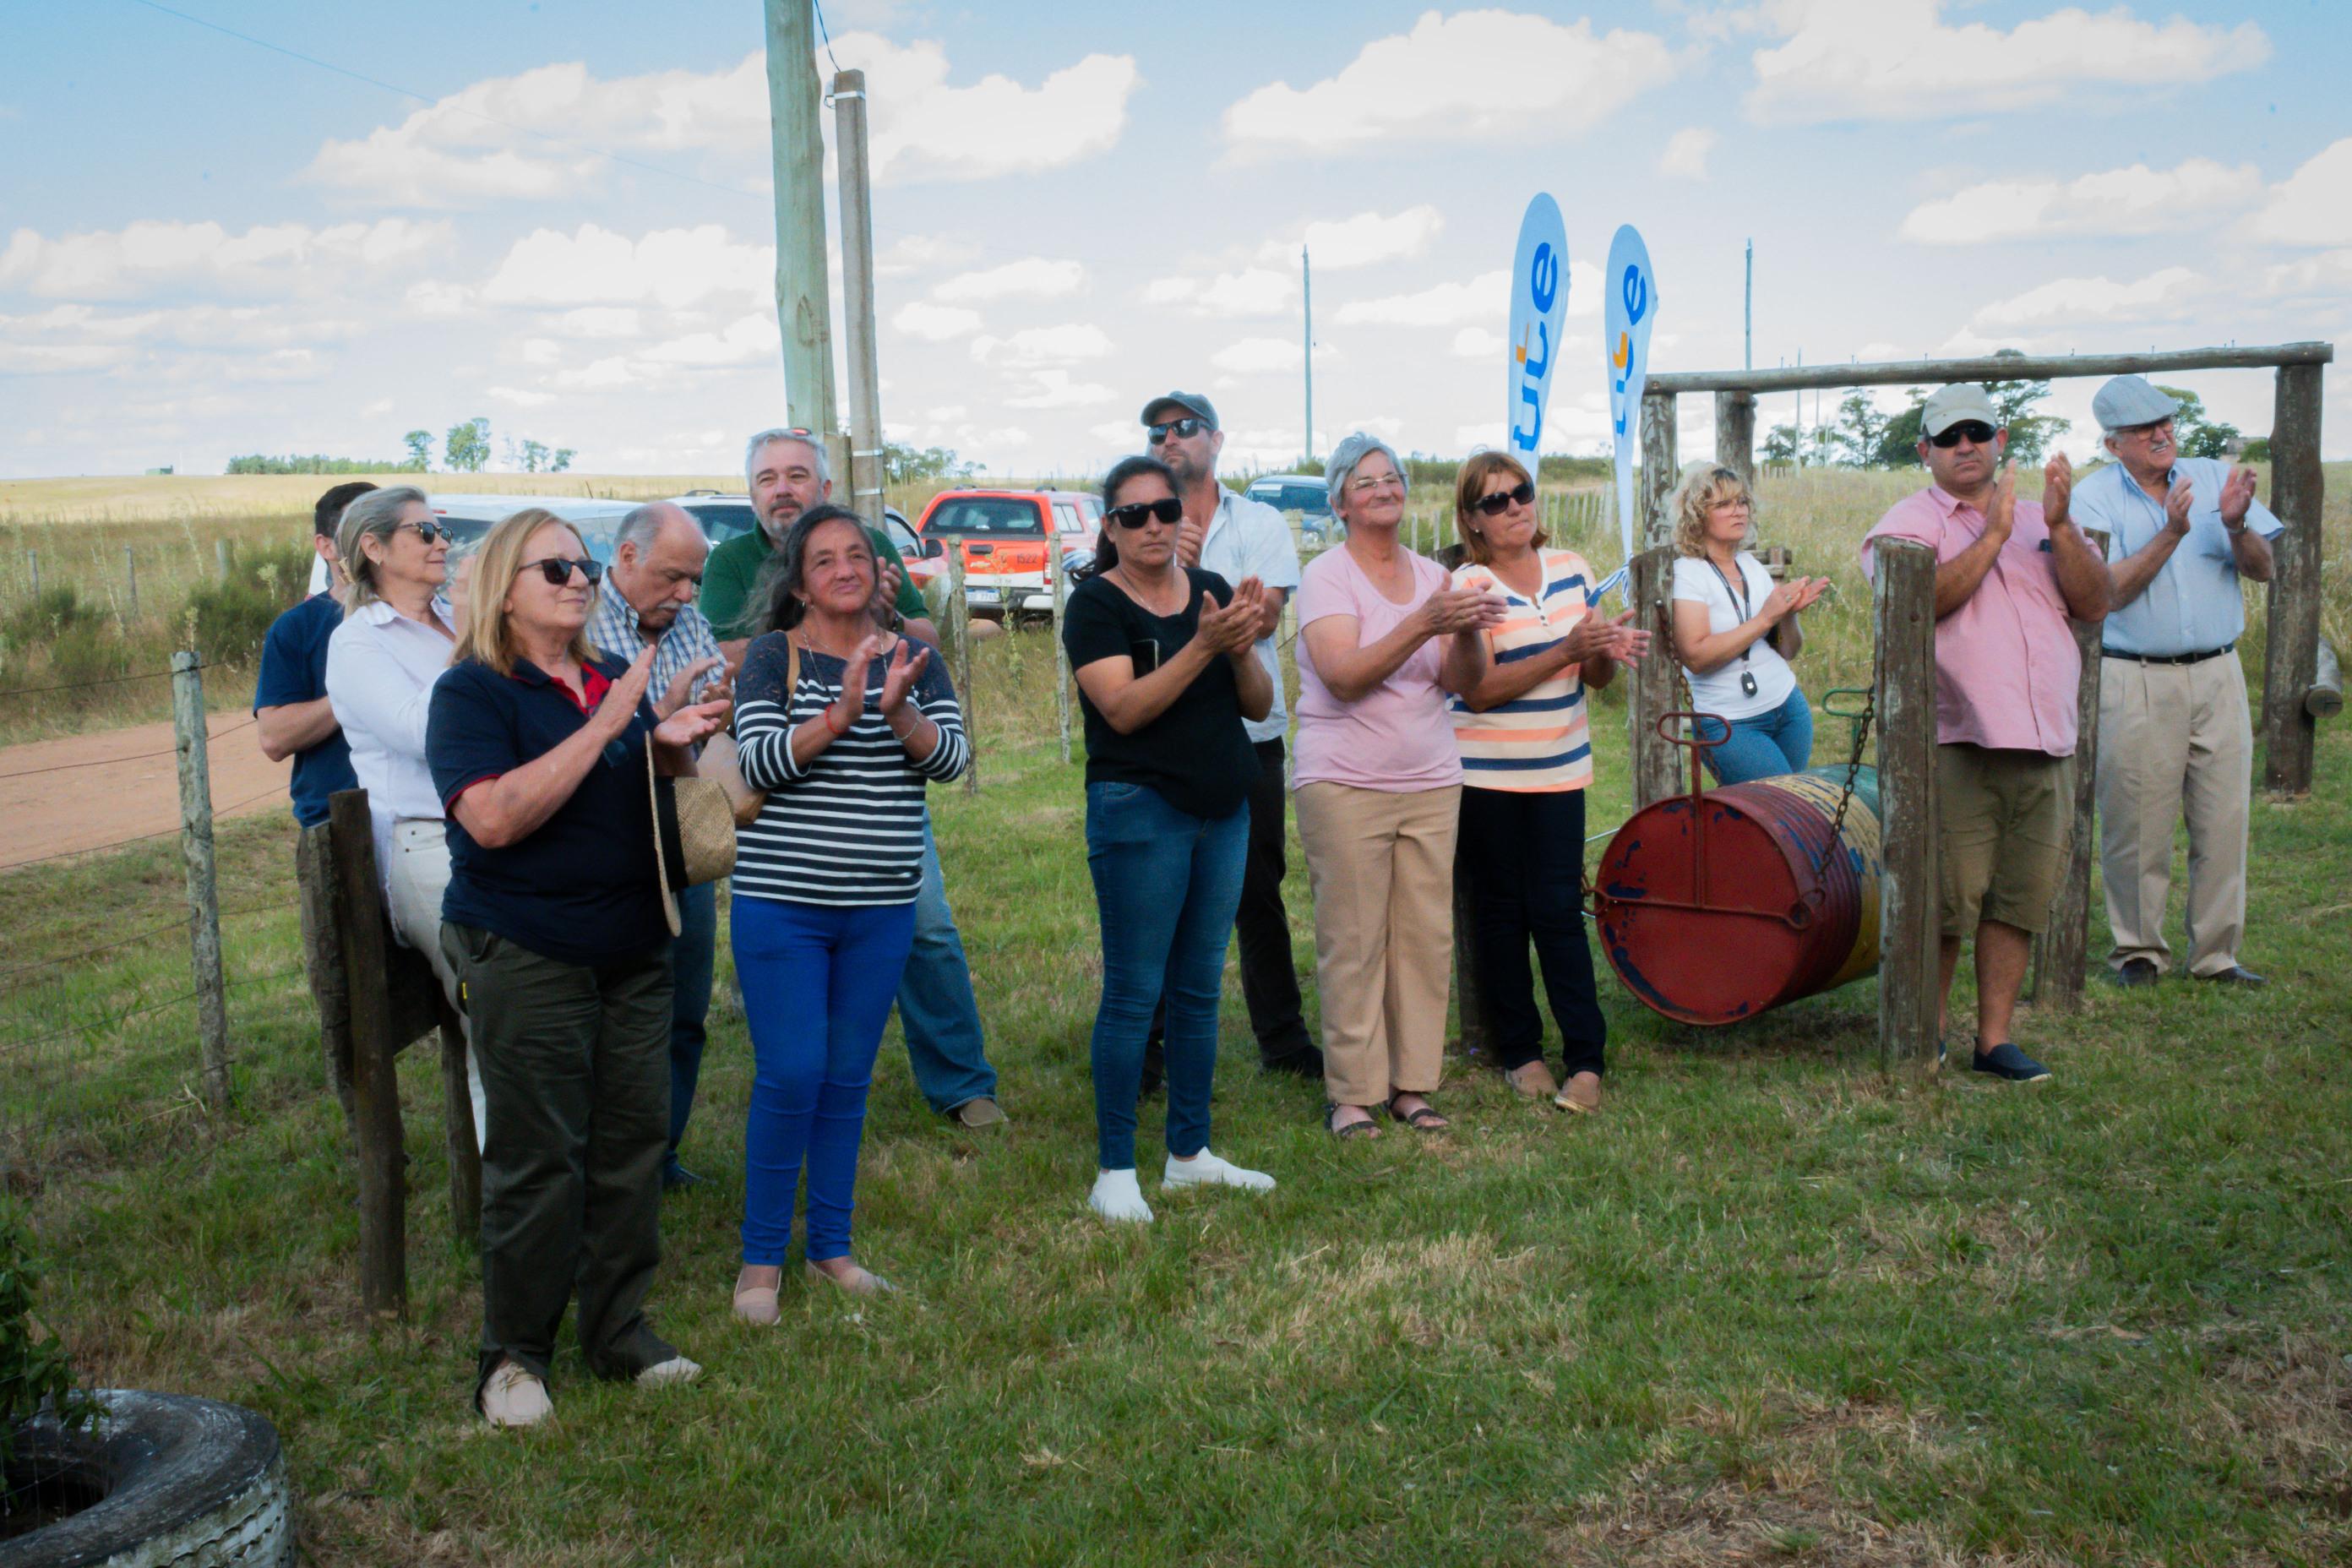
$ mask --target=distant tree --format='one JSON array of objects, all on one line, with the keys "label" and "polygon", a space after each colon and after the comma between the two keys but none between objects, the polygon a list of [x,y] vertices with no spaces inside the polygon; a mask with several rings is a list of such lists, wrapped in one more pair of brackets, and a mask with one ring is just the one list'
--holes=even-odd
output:
[{"label": "distant tree", "polygon": [[550,447],[534,439],[525,439],[520,444],[521,467],[525,472],[537,473],[546,468],[551,458]]},{"label": "distant tree", "polygon": [[978,465],[961,460],[955,450],[938,447],[920,449],[895,442],[886,442],[884,459],[884,483],[898,485],[969,479],[978,471]]},{"label": "distant tree", "polygon": [[480,473],[488,464],[491,455],[489,421],[485,417],[478,417],[450,426],[445,440],[445,466],[449,472]]},{"label": "distant tree", "polygon": [[234,457],[228,460],[224,472],[233,475],[322,475],[395,473],[407,471],[405,463],[388,459],[358,459],[312,455],[272,456],[257,454]]},{"label": "distant tree", "polygon": [[1829,467],[1836,464],[1841,443],[1839,434],[1832,426],[1824,424],[1816,426],[1806,433],[1805,443],[1807,453],[1805,460],[1808,466]]},{"label": "distant tree", "polygon": [[1844,466],[1862,468],[1878,466],[1889,417],[1879,412],[1869,392],[1857,390],[1849,394],[1839,405],[1840,423],[1833,428]]},{"label": "distant tree", "polygon": [[2158,386],[2158,390],[2175,399],[2180,405],[2174,418],[2176,444],[2182,457],[2221,458],[2226,456],[2231,444],[2242,439],[2242,433],[2233,425],[2210,419],[2199,395],[2182,388]]},{"label": "distant tree", "polygon": [[1890,416],[1881,435],[1877,459],[1872,466],[1887,468],[1919,468],[1921,463],[1917,449],[1922,434],[1922,419],[1927,393],[1925,388],[1913,387],[1907,390],[1907,407]]},{"label": "distant tree", "polygon": [[407,451],[406,468],[418,472],[428,471],[430,465],[430,452],[432,438],[429,430],[416,428],[407,433],[403,439]]},{"label": "distant tree", "polygon": [[1765,462],[1774,464],[1790,464],[1797,460],[1799,440],[1798,433],[1792,425],[1783,424],[1772,427],[1767,434],[1763,444],[1762,456]]},{"label": "distant tree", "polygon": [[2240,455],[2242,460],[2248,463],[2260,463],[2271,461],[2272,456],[2270,437],[2249,438]]},{"label": "distant tree", "polygon": [[[2060,416],[2032,413],[2033,406],[2048,396],[2051,384],[2046,379],[1987,382],[1984,385],[1997,410],[1999,425],[2009,432],[2005,457],[2023,468],[2041,463],[2052,441],[2071,428],[2071,421]],[[2022,358],[2021,350],[2005,349],[1998,352],[1995,358]]]},{"label": "distant tree", "polygon": [[550,459],[549,472],[568,472],[577,449],[564,447],[555,448]]}]

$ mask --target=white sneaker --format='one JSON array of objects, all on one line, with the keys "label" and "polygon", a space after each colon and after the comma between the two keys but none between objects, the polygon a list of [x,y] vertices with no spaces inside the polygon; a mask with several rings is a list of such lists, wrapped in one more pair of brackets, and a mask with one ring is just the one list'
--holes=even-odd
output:
[{"label": "white sneaker", "polygon": [[1118,1222],[1150,1224],[1153,1217],[1152,1212],[1142,1195],[1135,1169],[1101,1170],[1089,1195],[1089,1205],[1105,1219]]},{"label": "white sneaker", "polygon": [[637,1374],[635,1381],[640,1386],[648,1388],[689,1384],[698,1378],[704,1369],[699,1364],[682,1355],[674,1355],[669,1359],[645,1369]]},{"label": "white sneaker", "polygon": [[1276,1184],[1269,1174],[1235,1166],[1203,1148],[1192,1161],[1180,1161],[1171,1154],[1164,1166],[1163,1182],[1167,1187],[1222,1185],[1258,1192],[1273,1190]]},{"label": "white sneaker", "polygon": [[534,1426],[547,1420],[554,1411],[543,1381],[516,1362],[509,1360],[501,1363],[483,1385],[480,1401],[482,1413],[488,1425],[497,1428]]}]

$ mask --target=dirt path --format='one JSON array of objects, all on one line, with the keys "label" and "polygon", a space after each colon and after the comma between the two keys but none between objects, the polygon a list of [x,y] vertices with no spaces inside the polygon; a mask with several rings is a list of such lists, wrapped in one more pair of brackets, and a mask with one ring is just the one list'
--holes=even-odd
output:
[{"label": "dirt path", "polygon": [[[0,748],[0,869],[105,847],[126,840],[176,832],[180,822],[173,729],[169,721]],[[286,808],[289,765],[264,757],[251,714],[231,711],[212,714],[208,721],[211,793],[217,819]]]}]

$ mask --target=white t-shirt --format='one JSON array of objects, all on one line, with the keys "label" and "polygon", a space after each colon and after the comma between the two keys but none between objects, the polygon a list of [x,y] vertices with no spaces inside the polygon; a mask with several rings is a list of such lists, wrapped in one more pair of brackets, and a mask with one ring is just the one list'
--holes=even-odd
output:
[{"label": "white t-shirt", "polygon": [[[1296,547],[1282,514],[1268,505],[1238,495],[1221,484],[1219,504],[1203,539],[1199,565],[1236,585],[1251,575],[1257,576],[1264,586],[1295,593],[1301,582],[1301,571]],[[1279,659],[1272,635],[1255,644],[1256,654],[1271,678],[1274,690],[1272,706],[1265,719],[1244,721],[1245,730],[1253,743],[1283,739],[1288,727]]]},{"label": "white t-shirt", "polygon": [[[1738,655],[1705,676],[1684,667],[1696,710],[1727,719],[1750,719],[1777,710],[1796,688],[1796,679],[1787,661],[1760,637],[1748,648],[1745,660]],[[1775,586],[1767,569],[1748,552],[1735,556],[1739,576],[1735,580],[1704,558],[1678,557],[1674,565],[1673,597],[1676,601],[1706,604],[1710,635],[1729,631],[1753,617]],[[1743,670],[1754,676],[1756,695],[1743,693],[1740,678]],[[1744,591],[1745,606],[1735,595]]]}]

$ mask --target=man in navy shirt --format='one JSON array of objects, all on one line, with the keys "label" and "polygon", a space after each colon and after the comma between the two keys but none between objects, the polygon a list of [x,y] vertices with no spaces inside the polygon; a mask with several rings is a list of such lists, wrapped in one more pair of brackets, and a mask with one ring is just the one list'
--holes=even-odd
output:
[{"label": "man in navy shirt", "polygon": [[329,639],[341,622],[341,607],[331,590],[340,574],[334,539],[345,507],[355,498],[378,487],[367,482],[350,482],[328,489],[314,506],[313,549],[329,572],[330,591],[312,595],[279,616],[269,628],[263,646],[254,704],[262,751],[272,761],[294,760],[289,785],[297,823],[308,829],[326,823],[331,794],[358,787],[348,747],[330,706],[324,685]]}]

